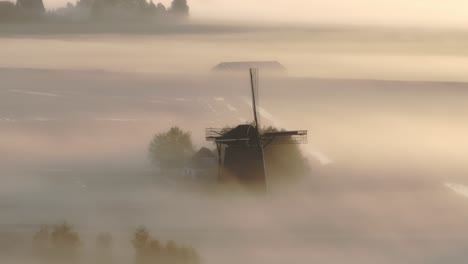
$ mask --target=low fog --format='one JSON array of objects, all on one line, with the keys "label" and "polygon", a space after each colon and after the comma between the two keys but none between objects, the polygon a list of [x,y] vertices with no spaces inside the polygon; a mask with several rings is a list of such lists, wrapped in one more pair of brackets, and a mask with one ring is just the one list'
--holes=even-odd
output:
[{"label": "low fog", "polygon": [[[212,187],[178,183],[171,179],[158,177],[155,169],[147,159],[147,148],[153,134],[176,124],[191,132],[196,146],[210,146],[204,139],[204,128],[235,124],[251,118],[247,77],[204,75],[191,76],[57,70],[4,69],[0,72],[2,81],[1,106],[2,206],[1,228],[5,238],[15,235],[17,244],[9,244],[3,255],[9,257],[27,246],[40,225],[68,222],[79,232],[89,248],[99,232],[111,232],[116,240],[115,251],[124,264],[132,261],[131,236],[136,227],[144,225],[162,241],[172,240],[195,247],[206,263],[282,263],[286,262],[365,263],[390,263],[408,261],[415,263],[465,262],[467,238],[462,233],[468,214],[468,200],[462,195],[467,171],[463,158],[468,148],[465,138],[468,128],[463,122],[468,114],[464,103],[468,94],[464,83],[338,80],[263,76],[261,83],[262,124],[294,129],[309,129],[309,144],[303,146],[314,172],[298,184],[271,187],[268,193],[260,196],[241,192],[224,192]],[[326,156],[327,162],[321,161],[316,153]]]},{"label": "low fog", "polygon": [[467,81],[468,61],[467,57],[468,35],[464,30],[429,30],[402,28],[338,27],[323,26],[295,28],[252,27],[248,28],[236,25],[193,24],[181,26],[172,26],[168,25],[156,26],[149,30],[131,24],[119,26],[114,30],[96,25],[97,32],[75,31],[73,26],[49,24],[38,26],[51,29],[52,33],[23,29],[29,27],[22,24],[4,25],[0,30],[3,35],[0,44],[0,49],[7,52],[3,52],[0,67],[13,68],[100,70],[107,71],[160,74],[203,75],[209,73],[211,68],[222,61],[251,61],[276,60],[286,66],[289,76],[294,77],[430,81]]},{"label": "low fog", "polygon": [[[134,232],[144,226],[156,240],[194,248],[203,264],[272,263],[466,263],[468,238],[464,233],[468,217],[468,167],[466,163],[468,124],[467,34],[464,30],[333,26],[253,26],[204,23],[192,21],[181,24],[152,26],[134,31],[140,24],[118,27],[113,25],[90,32],[57,23],[32,25],[17,23],[0,25],[0,262],[19,264],[37,263],[34,240],[43,225],[53,226],[68,223],[80,237],[81,264],[102,263],[96,260],[96,237],[104,233],[113,236],[112,263],[135,263]],[[312,171],[295,181],[275,182],[267,177],[268,191],[260,194],[219,184],[214,180],[167,176],[149,160],[148,148],[153,136],[175,126],[190,132],[196,149],[215,146],[205,140],[205,128],[235,126],[253,121],[248,71],[237,74],[214,73],[210,70],[222,61],[262,61],[276,60],[288,69],[285,73],[271,75],[260,70],[260,125],[294,130],[308,129],[308,144],[299,145]],[[196,14],[201,2],[194,1],[190,10]]]}]

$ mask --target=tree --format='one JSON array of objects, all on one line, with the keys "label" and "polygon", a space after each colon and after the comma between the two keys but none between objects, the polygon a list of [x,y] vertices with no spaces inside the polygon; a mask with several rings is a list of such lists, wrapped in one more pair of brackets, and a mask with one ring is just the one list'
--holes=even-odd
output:
[{"label": "tree", "polygon": [[136,2],[139,12],[144,13],[148,12],[149,10],[149,8],[150,4],[145,0],[137,0]]},{"label": "tree", "polygon": [[78,0],[76,4],[77,7],[88,8],[92,6],[95,1],[89,0]]},{"label": "tree", "polygon": [[91,5],[91,15],[93,19],[99,19],[102,17],[104,9],[103,2],[99,0],[95,0]]},{"label": "tree", "polygon": [[158,3],[156,7],[157,7],[158,11],[165,12],[167,11],[165,6],[163,5],[165,4],[159,3]]},{"label": "tree", "polygon": [[[311,172],[311,168],[307,159],[303,154],[299,146],[294,144],[280,144],[269,146],[264,149],[264,154],[268,176],[273,180],[281,182],[295,180],[305,176]],[[276,132],[281,130],[271,126],[262,129],[262,132]]]},{"label": "tree", "polygon": [[167,10],[165,6],[161,3],[158,3],[156,7],[156,14],[158,15],[162,15],[166,14]]},{"label": "tree", "polygon": [[65,261],[72,263],[76,262],[79,255],[78,251],[81,244],[79,236],[77,232],[73,231],[73,227],[66,223],[61,224],[53,227],[51,231],[50,237],[54,252],[53,253],[58,262]]},{"label": "tree", "polygon": [[37,257],[45,263],[74,263],[78,262],[79,257],[79,251],[81,244],[79,234],[73,230],[73,227],[64,222],[63,224],[54,226],[50,228],[47,226],[42,226],[38,232],[34,236],[34,246]]},{"label": "tree", "polygon": [[152,237],[149,232],[145,227],[140,227],[135,231],[133,240],[132,241],[135,251],[135,264],[152,264],[156,263],[179,264],[200,264],[200,258],[197,252],[193,248],[180,246],[171,240],[165,245],[158,240]]},{"label": "tree", "polygon": [[44,4],[42,0],[18,0],[17,2],[17,6],[18,6],[24,11],[29,12],[27,13],[38,14],[43,13],[45,12],[45,8]]},{"label": "tree", "polygon": [[194,148],[191,137],[191,133],[186,131],[181,130],[179,127],[172,127],[166,132],[156,134],[150,144],[149,149],[149,158],[155,163],[159,165],[162,169],[175,168],[182,167],[188,159],[194,152]]},{"label": "tree", "polygon": [[7,21],[14,20],[18,15],[18,9],[12,2],[6,1],[0,1],[0,22],[3,21]]},{"label": "tree", "polygon": [[178,16],[185,17],[189,16],[189,7],[187,3],[187,0],[173,0],[171,3],[170,11],[174,14]]}]

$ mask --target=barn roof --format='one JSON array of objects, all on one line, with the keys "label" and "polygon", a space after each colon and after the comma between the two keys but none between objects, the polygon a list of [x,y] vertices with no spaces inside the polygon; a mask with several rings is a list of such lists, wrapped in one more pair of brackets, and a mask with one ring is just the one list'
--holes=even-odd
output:
[{"label": "barn roof", "polygon": [[203,147],[197,152],[196,152],[192,158],[195,160],[198,160],[206,158],[215,158],[215,154],[212,151],[205,147]]},{"label": "barn roof", "polygon": [[191,160],[191,164],[192,168],[197,169],[201,169],[213,167],[214,164],[216,164],[216,157],[214,153],[206,147],[202,147],[198,152],[194,154]]},{"label": "barn roof", "polygon": [[231,72],[248,70],[251,68],[257,68],[263,70],[271,71],[284,72],[286,71],[286,69],[282,64],[277,61],[245,61],[243,62],[222,62],[214,67],[212,70],[215,71],[231,71]]}]

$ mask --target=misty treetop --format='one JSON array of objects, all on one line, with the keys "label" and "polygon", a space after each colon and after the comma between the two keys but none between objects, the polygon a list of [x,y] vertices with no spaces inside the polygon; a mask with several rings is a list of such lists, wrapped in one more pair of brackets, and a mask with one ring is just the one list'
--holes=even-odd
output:
[{"label": "misty treetop", "polygon": [[170,10],[175,14],[179,16],[188,16],[189,14],[189,7],[187,3],[187,0],[173,0],[171,4],[171,8]]},{"label": "misty treetop", "polygon": [[[273,180],[277,182],[283,183],[286,181],[294,181],[303,178],[311,173],[312,169],[307,158],[300,149],[299,145],[291,144],[287,144],[270,146],[264,149],[264,156],[268,173],[269,181]],[[284,131],[284,129],[279,129],[272,126],[262,128],[262,133]]]},{"label": "misty treetop", "polygon": [[38,259],[45,263],[62,263],[66,261],[70,263],[74,263],[77,262],[80,256],[81,241],[78,233],[74,231],[72,226],[66,223],[65,223],[51,227],[47,226],[42,226],[33,238],[34,245],[34,253]]},{"label": "misty treetop", "polygon": [[126,21],[147,19],[166,20],[173,21],[183,19],[189,16],[190,9],[186,0],[173,0],[170,7],[166,7],[161,3],[156,3],[151,0],[79,0],[75,5],[69,2],[63,7],[53,10],[45,11],[43,1],[41,0],[17,0],[16,4],[9,1],[0,1],[0,21],[15,21],[48,20],[63,19],[73,21],[85,21],[110,20],[114,22],[122,22]]},{"label": "misty treetop", "polygon": [[[91,264],[95,263],[102,264],[123,263],[112,256],[117,252],[113,250],[114,246],[114,240],[112,235],[106,232],[98,234],[96,238],[95,250],[85,252],[90,249],[84,246],[84,240],[81,240],[80,235],[71,225],[65,223],[53,226],[41,226],[33,237],[33,242],[32,255],[35,263],[52,264]],[[129,247],[133,246],[134,252],[134,261],[130,262],[136,264],[154,264],[158,263],[171,264],[199,264],[201,259],[197,251],[189,246],[183,246],[178,244],[173,241],[163,242],[153,237],[145,227],[141,227],[136,229],[131,240],[124,243]],[[21,253],[29,256],[29,252],[25,251]]]},{"label": "misty treetop", "polygon": [[78,8],[90,10],[92,18],[117,18],[132,17],[136,18],[153,17],[177,17],[179,18],[188,17],[189,13],[189,7],[186,0],[174,0],[169,8],[167,8],[161,3],[156,4],[151,0],[149,2],[145,0],[79,0],[76,5],[76,7],[68,5],[68,8]]},{"label": "misty treetop", "polygon": [[192,156],[194,153],[194,146],[191,137],[191,133],[183,130],[176,126],[171,128],[167,131],[156,134],[150,144],[149,149],[149,157],[151,161],[160,166],[161,169],[165,169],[183,167]]},{"label": "misty treetop", "polygon": [[161,3],[154,3],[153,0],[148,1],[146,0],[79,0],[75,6],[69,3],[65,8],[58,9],[56,12],[57,15],[73,16],[87,14],[88,17],[95,19],[114,20],[112,19],[120,20],[153,18],[160,19],[178,19],[188,17],[189,13],[189,7],[186,1],[181,2],[177,0],[174,0],[169,8],[167,8]]},{"label": "misty treetop", "polygon": [[0,22],[2,21],[6,21],[14,19],[15,14],[17,9],[15,5],[11,2],[7,1],[0,1]]},{"label": "misty treetop", "polygon": [[135,264],[153,264],[157,263],[176,264],[200,264],[200,257],[196,251],[192,247],[179,246],[174,241],[170,241],[165,244],[157,239],[153,238],[145,227],[141,227],[136,230],[132,241],[135,251]]},{"label": "misty treetop", "polygon": [[13,21],[25,21],[36,20],[40,18],[45,12],[45,8],[42,0],[17,0],[15,4],[13,1],[0,1],[0,22]]}]

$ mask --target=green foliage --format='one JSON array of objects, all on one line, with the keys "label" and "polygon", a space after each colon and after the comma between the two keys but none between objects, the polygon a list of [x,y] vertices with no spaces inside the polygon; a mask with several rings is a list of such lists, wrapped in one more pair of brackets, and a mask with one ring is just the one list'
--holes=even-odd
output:
[{"label": "green foliage", "polygon": [[182,167],[193,154],[194,152],[194,148],[191,137],[191,133],[186,131],[181,130],[179,127],[172,127],[166,132],[156,134],[150,144],[149,149],[149,156],[150,160],[159,165],[163,169]]},{"label": "green foliage", "polygon": [[177,245],[174,241],[170,241],[165,245],[158,240],[150,236],[149,232],[145,227],[140,227],[135,231],[133,240],[132,241],[135,251],[135,264],[152,264],[156,263],[175,264],[200,264],[200,258],[197,252],[191,248]]}]

